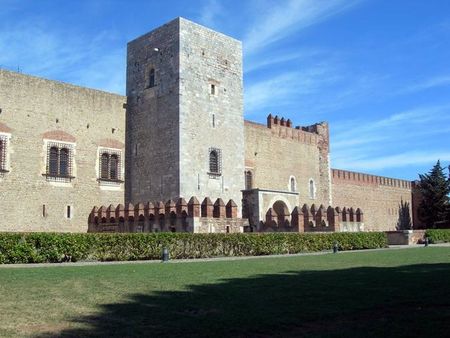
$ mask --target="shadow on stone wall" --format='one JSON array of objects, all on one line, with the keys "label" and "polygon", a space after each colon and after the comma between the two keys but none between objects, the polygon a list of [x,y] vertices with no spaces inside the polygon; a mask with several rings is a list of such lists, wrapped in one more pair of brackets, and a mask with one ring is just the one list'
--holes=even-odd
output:
[{"label": "shadow on stone wall", "polygon": [[[448,334],[450,309],[450,264],[431,264],[427,265],[415,265],[386,268],[367,267],[329,271],[288,271],[282,274],[270,275],[259,275],[251,278],[223,280],[220,284],[190,285],[185,291],[165,291],[152,294],[131,294],[127,302],[100,305],[100,314],[72,319],[72,324],[85,326],[87,329],[71,329],[43,334],[38,337],[137,337],[141,336],[188,337],[295,337],[304,336],[359,337],[444,336]],[[130,292],[134,288],[130,282]]]}]

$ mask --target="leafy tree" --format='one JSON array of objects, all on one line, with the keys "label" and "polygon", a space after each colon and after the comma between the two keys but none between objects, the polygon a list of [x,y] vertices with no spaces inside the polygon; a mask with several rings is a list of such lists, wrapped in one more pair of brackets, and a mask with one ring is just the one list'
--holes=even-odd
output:
[{"label": "leafy tree", "polygon": [[450,187],[450,182],[447,178],[441,165],[439,159],[435,166],[431,169],[429,173],[420,175],[419,190],[421,194],[422,200],[419,207],[422,220],[423,220],[428,228],[432,228],[436,227],[437,223],[443,222],[446,220],[448,211]]},{"label": "leafy tree", "polygon": [[410,213],[410,204],[401,200],[401,202],[399,206],[399,218],[397,222],[397,227],[396,225],[397,230],[410,230],[412,229],[412,225]]}]

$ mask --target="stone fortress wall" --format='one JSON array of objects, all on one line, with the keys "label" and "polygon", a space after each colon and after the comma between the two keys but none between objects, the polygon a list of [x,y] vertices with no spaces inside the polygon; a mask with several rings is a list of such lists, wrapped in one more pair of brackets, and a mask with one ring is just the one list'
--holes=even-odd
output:
[{"label": "stone fortress wall", "polygon": [[[399,216],[399,209],[401,201],[408,202],[412,209],[412,191],[411,182],[405,180],[383,177],[344,170],[332,169],[332,199],[334,204],[342,206],[347,206],[356,205],[364,210],[366,222],[365,231],[386,231],[395,230]],[[414,214],[410,211],[412,218]]]},{"label": "stone fortress wall", "polygon": [[[142,201],[179,201],[181,197],[194,196],[203,202],[209,195],[224,201],[236,201],[236,224],[244,224],[240,211],[255,231],[280,231],[288,222],[305,231],[393,230],[397,223],[400,200],[411,203],[412,197],[411,182],[330,168],[330,149],[328,123],[323,122],[308,126],[294,126],[290,120],[269,115],[265,125],[243,120],[242,49],[241,42],[186,20],[178,18],[128,43],[127,76],[127,97],[6,71],[0,69],[0,205],[3,216],[0,220],[0,231],[86,231],[88,218],[94,205],[140,206]],[[62,175],[49,174],[51,146],[70,153],[70,172]],[[118,180],[101,180],[101,155],[105,150],[120,157]],[[217,223],[217,229],[224,231],[227,222],[204,218],[198,231],[207,231]],[[218,170],[211,172],[211,148],[219,155]]]},{"label": "stone fortress wall", "polygon": [[[119,203],[123,200],[124,188],[122,183],[99,182],[99,149],[113,149],[123,152],[125,135],[125,112],[124,105],[126,98],[122,96],[43,79],[0,69],[0,135],[7,135],[5,171],[0,173],[0,231],[50,231],[85,232],[87,228],[87,219],[94,203]],[[53,178],[45,176],[47,171],[49,143],[63,144],[70,150],[72,159],[70,175],[74,178]],[[123,158],[121,167],[122,172],[124,167]]]}]

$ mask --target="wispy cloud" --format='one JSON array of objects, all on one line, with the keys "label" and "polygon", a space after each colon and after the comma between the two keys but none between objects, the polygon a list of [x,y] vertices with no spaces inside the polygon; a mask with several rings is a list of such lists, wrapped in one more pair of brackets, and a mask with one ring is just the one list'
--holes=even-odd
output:
[{"label": "wispy cloud", "polygon": [[208,0],[205,5],[205,6],[202,7],[199,15],[199,19],[200,23],[208,27],[212,27],[212,28],[217,26],[217,21],[218,17],[223,11],[224,10],[222,4],[217,0]]},{"label": "wispy cloud", "polygon": [[[111,47],[115,39],[113,32],[99,32],[88,39],[82,36],[73,35],[67,36],[61,30],[57,31],[49,29],[44,23],[37,23],[32,27],[24,24],[6,27],[0,27],[0,67],[15,70],[20,70],[26,73],[104,90],[124,93],[124,84],[125,62],[124,47],[118,48]],[[120,77],[116,75],[117,71],[121,73],[122,86],[118,86],[115,80],[111,82],[111,78]]]},{"label": "wispy cloud", "polygon": [[422,91],[438,87],[449,86],[450,86],[450,75],[446,75],[442,76],[438,76],[427,79],[421,82],[416,83],[409,86],[400,91],[401,94],[408,94]]},{"label": "wispy cloud", "polygon": [[437,159],[447,162],[450,161],[450,152],[446,148],[441,150],[429,151],[427,150],[406,152],[399,154],[384,156],[374,157],[366,159],[354,159],[350,156],[348,159],[334,162],[333,165],[339,168],[343,167],[350,168],[353,170],[372,171],[381,170],[388,168],[395,168],[406,167],[412,165],[419,165],[431,163],[435,163]]},{"label": "wispy cloud", "polygon": [[288,71],[274,77],[269,77],[268,79],[251,83],[245,87],[245,105],[246,113],[250,115],[262,109],[266,109],[274,106],[280,107],[294,101],[298,100],[300,96],[304,96],[315,92],[324,85],[335,82],[337,78],[327,65],[317,65],[306,70],[296,71]]},{"label": "wispy cloud", "polygon": [[245,51],[249,54],[254,53],[265,47],[285,38],[295,32],[318,23],[326,19],[355,5],[360,1],[352,0],[331,0],[327,1],[307,0],[289,0],[271,8],[263,15],[257,18],[257,23],[253,25],[244,38],[244,45]]},{"label": "wispy cloud", "polygon": [[[332,145],[332,166],[355,170],[370,171],[424,164],[432,162],[439,158],[446,161],[450,159],[450,153],[445,144],[428,149],[429,145],[425,141],[441,135],[448,135],[450,127],[445,127],[450,124],[450,105],[420,107],[399,113],[395,113],[381,119],[369,121],[354,121],[342,123],[335,123],[332,127],[331,141]],[[436,116],[439,116],[439,126],[436,125]],[[401,151],[408,148],[408,151]]]}]

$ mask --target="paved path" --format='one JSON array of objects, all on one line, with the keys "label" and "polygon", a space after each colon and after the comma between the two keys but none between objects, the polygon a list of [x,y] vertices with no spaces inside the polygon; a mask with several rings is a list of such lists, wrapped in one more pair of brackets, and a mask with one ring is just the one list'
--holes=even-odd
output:
[{"label": "paved path", "polygon": [[[139,261],[111,261],[109,262],[93,261],[69,262],[65,263],[41,263],[19,264],[0,264],[0,269],[16,268],[55,267],[70,267],[85,266],[108,265],[133,264],[150,264],[161,263],[161,260],[141,260]],[[324,251],[320,252],[313,252],[293,254],[270,255],[258,256],[248,256],[226,257],[205,258],[189,259],[177,259],[171,260],[167,263],[176,264],[180,263],[199,262],[224,261],[273,258],[278,257],[314,256],[321,255],[332,254],[332,251]],[[423,244],[418,244],[416,245],[392,245],[387,248],[341,251],[337,254],[349,254],[361,252],[381,251],[417,248],[425,248]],[[438,244],[430,244],[429,247],[445,247],[450,248],[450,243],[442,243]]]}]

